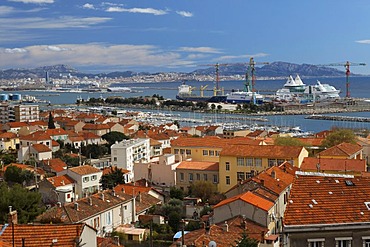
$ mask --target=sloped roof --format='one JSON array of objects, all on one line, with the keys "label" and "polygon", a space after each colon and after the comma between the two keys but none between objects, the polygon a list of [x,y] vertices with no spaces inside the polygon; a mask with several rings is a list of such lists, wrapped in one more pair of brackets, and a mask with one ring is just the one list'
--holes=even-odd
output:
[{"label": "sloped roof", "polygon": [[305,157],[300,167],[302,171],[312,171],[312,170],[316,171],[317,169],[317,164],[320,164],[320,170],[323,171],[352,171],[359,172],[366,171],[366,160],[362,159],[343,159],[323,158],[309,157]]},{"label": "sloped roof", "polygon": [[70,171],[72,171],[77,174],[82,175],[86,175],[96,173],[102,172],[100,170],[92,166],[88,165],[82,165],[84,166],[80,166],[69,168]]},{"label": "sloped roof", "polygon": [[230,145],[234,144],[255,145],[259,145],[261,144],[261,140],[251,140],[250,138],[238,137],[230,139],[225,139],[215,136],[205,136],[200,138],[198,137],[180,137],[172,141],[171,142],[171,146],[176,147],[176,146],[181,147],[207,147],[224,148]]},{"label": "sloped roof", "polygon": [[51,152],[52,150],[47,146],[43,144],[34,144],[33,143],[32,148],[35,150],[39,153],[47,152]]},{"label": "sloped roof", "polygon": [[51,139],[50,135],[49,135],[42,131],[37,131],[37,132],[27,135],[20,137],[20,140],[38,141],[42,141],[51,140]]},{"label": "sloped roof", "polygon": [[67,164],[59,158],[55,158],[55,159],[44,160],[40,161],[45,165],[48,165],[50,168],[56,172],[60,172],[66,169],[67,168]]},{"label": "sloped roof", "polygon": [[246,157],[244,156],[257,157],[274,157],[279,158],[279,157],[283,158],[290,157],[295,158],[299,156],[303,148],[294,146],[281,146],[263,145],[265,146],[259,145],[228,145],[222,149],[221,154],[227,156],[241,156]]},{"label": "sloped roof", "polygon": [[327,149],[319,153],[320,156],[349,156],[355,154],[363,149],[360,145],[356,144],[346,143],[344,142],[342,143]]},{"label": "sloped roof", "polygon": [[73,184],[75,182],[72,178],[67,175],[63,175],[61,176],[55,176],[47,178],[48,181],[55,187],[66,186],[64,185]]},{"label": "sloped roof", "polygon": [[[25,242],[25,246],[30,247],[48,247],[52,246],[69,247],[76,247],[76,239],[80,238],[84,227],[88,227],[83,223],[79,223],[77,224],[44,224],[46,225],[28,224],[24,225],[20,224],[16,224],[12,227],[8,226],[5,230],[1,236],[1,239],[10,243],[12,243],[12,231],[14,226],[14,242],[15,246],[22,246],[22,238]],[[0,229],[4,226],[0,225]],[[53,244],[53,240],[57,241]]]},{"label": "sloped roof", "polygon": [[8,139],[12,139],[17,137],[17,135],[15,133],[11,132],[3,132],[5,133],[0,133],[0,140],[1,138]]},{"label": "sloped roof", "polygon": [[5,124],[7,125],[11,128],[18,128],[26,126],[28,126],[28,124],[24,122],[9,122]]},{"label": "sloped roof", "polygon": [[[362,223],[370,223],[370,211],[365,203],[370,201],[370,178],[358,177],[350,178],[326,176],[323,173],[322,176],[310,176],[298,175],[292,187],[289,200],[287,206],[284,217],[284,226],[321,224],[328,225]],[[346,185],[351,183],[352,181],[353,185]]]},{"label": "sloped roof", "polygon": [[192,161],[182,161],[177,167],[176,169],[196,170],[209,171],[218,171],[219,169],[219,163],[217,162],[210,162]]},{"label": "sloped roof", "polygon": [[[241,238],[243,232],[247,232],[249,237],[258,241],[261,241],[261,233],[264,232],[264,233],[268,232],[268,229],[248,219],[243,219],[240,215],[231,219],[227,220],[228,228],[228,232],[223,229],[224,222],[216,225],[211,225],[208,234],[204,228],[192,231],[186,234],[184,239],[185,245],[190,246],[193,244],[196,246],[204,246],[204,243],[208,243],[211,241],[215,241],[218,247],[225,247],[234,246],[237,240]],[[171,245],[171,247],[178,246],[176,242]],[[178,241],[177,242],[181,241],[181,237]]]},{"label": "sloped roof", "polygon": [[226,205],[235,201],[240,200],[257,207],[265,211],[267,211],[273,207],[274,205],[274,203],[250,191],[247,191],[247,192],[224,200],[213,207],[216,208]]},{"label": "sloped roof", "polygon": [[97,130],[110,129],[109,125],[105,124],[97,124],[87,123],[83,126],[83,130]]},{"label": "sloped roof", "polygon": [[47,129],[45,132],[45,134],[47,134],[51,136],[67,135],[67,133],[64,129],[60,128],[55,128],[57,129]]}]

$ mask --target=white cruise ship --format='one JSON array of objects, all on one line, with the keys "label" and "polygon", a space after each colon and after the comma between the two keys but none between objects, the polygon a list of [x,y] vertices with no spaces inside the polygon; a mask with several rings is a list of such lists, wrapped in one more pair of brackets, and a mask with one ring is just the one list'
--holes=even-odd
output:
[{"label": "white cruise ship", "polygon": [[340,98],[339,93],[340,95],[340,90],[336,89],[335,87],[328,84],[323,84],[319,81],[314,85],[308,85],[304,84],[298,74],[294,80],[290,75],[287,81],[282,88],[277,90],[275,99],[276,101],[305,103],[312,102],[320,101],[333,100]]}]

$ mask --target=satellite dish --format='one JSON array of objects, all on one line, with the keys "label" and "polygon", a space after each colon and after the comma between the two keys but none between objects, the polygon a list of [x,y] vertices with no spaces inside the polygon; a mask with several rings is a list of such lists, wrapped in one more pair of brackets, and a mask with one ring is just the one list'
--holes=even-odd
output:
[{"label": "satellite dish", "polygon": [[217,245],[215,241],[210,241],[208,245],[210,247],[216,247]]}]

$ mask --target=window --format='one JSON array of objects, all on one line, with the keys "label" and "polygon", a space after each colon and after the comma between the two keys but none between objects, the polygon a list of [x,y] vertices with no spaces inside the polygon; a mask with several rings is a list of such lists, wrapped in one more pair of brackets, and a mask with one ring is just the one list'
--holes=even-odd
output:
[{"label": "window", "polygon": [[280,165],[286,161],[283,159],[277,159],[277,165]]},{"label": "window", "polygon": [[113,157],[113,161],[117,161],[117,157]]},{"label": "window", "polygon": [[275,165],[276,164],[276,160],[274,159],[268,159],[268,166],[271,167]]},{"label": "window", "polygon": [[174,149],[174,153],[177,154],[179,153],[179,149]]},{"label": "window", "polygon": [[97,175],[93,175],[92,177],[91,175],[91,181],[93,181],[97,180]]},{"label": "window", "polygon": [[187,149],[186,150],[186,155],[191,155],[191,150]]},{"label": "window", "polygon": [[226,171],[229,171],[230,169],[230,164],[231,163],[227,162],[225,164]]},{"label": "window", "polygon": [[89,182],[89,177],[83,177],[83,181],[84,183]]},{"label": "window", "polygon": [[213,175],[213,183],[218,183],[218,176],[217,175]]},{"label": "window", "polygon": [[209,150],[209,156],[214,156],[214,150]]},{"label": "window", "polygon": [[203,174],[203,180],[206,181],[208,180],[207,174]]},{"label": "window", "polygon": [[193,174],[191,173],[189,173],[189,181],[193,181]]},{"label": "window", "polygon": [[308,241],[308,247],[324,247],[324,245],[325,239],[323,238],[319,238],[317,239],[310,239],[306,240]]},{"label": "window", "polygon": [[237,166],[244,166],[244,158],[242,157],[237,157]]},{"label": "window", "polygon": [[247,171],[246,176],[247,179],[253,177],[252,172],[248,172]]},{"label": "window", "polygon": [[229,185],[230,185],[230,177],[228,176],[226,176],[226,184]]},{"label": "window", "polygon": [[180,173],[180,180],[183,181],[184,181],[184,173]]},{"label": "window", "polygon": [[111,224],[112,220],[111,216],[111,212],[109,210],[106,214],[106,224],[109,225]]},{"label": "window", "polygon": [[94,224],[93,225],[95,229],[98,229],[100,224],[100,220],[98,216],[97,218],[94,218]]},{"label": "window", "polygon": [[237,172],[237,180],[245,180],[244,172]]},{"label": "window", "polygon": [[216,151],[216,156],[220,156],[220,151]]},{"label": "window", "polygon": [[200,174],[198,172],[196,175],[196,179],[199,180],[200,180]]},{"label": "window", "polygon": [[203,150],[203,156],[208,156],[208,150]]},{"label": "window", "polygon": [[262,167],[262,159],[260,158],[255,158],[254,161],[255,166],[258,167]]},{"label": "window", "polygon": [[367,240],[363,240],[363,246],[366,247],[370,247],[370,239],[365,239]]},{"label": "window", "polygon": [[185,150],[184,149],[180,149],[180,154],[185,154]]},{"label": "window", "polygon": [[67,195],[67,199],[70,199],[71,198],[71,194],[69,192]]},{"label": "window", "polygon": [[246,166],[253,166],[253,158],[246,158]]},{"label": "window", "polygon": [[352,237],[343,237],[339,238],[335,238],[336,243],[336,247],[351,247]]}]

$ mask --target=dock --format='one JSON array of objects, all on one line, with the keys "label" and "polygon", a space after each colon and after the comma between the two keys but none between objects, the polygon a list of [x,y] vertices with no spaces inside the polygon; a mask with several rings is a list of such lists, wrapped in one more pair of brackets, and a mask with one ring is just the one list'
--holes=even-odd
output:
[{"label": "dock", "polygon": [[307,119],[322,120],[339,121],[356,122],[370,122],[370,118],[366,117],[361,117],[343,116],[337,116],[319,115],[311,115],[304,118]]}]

